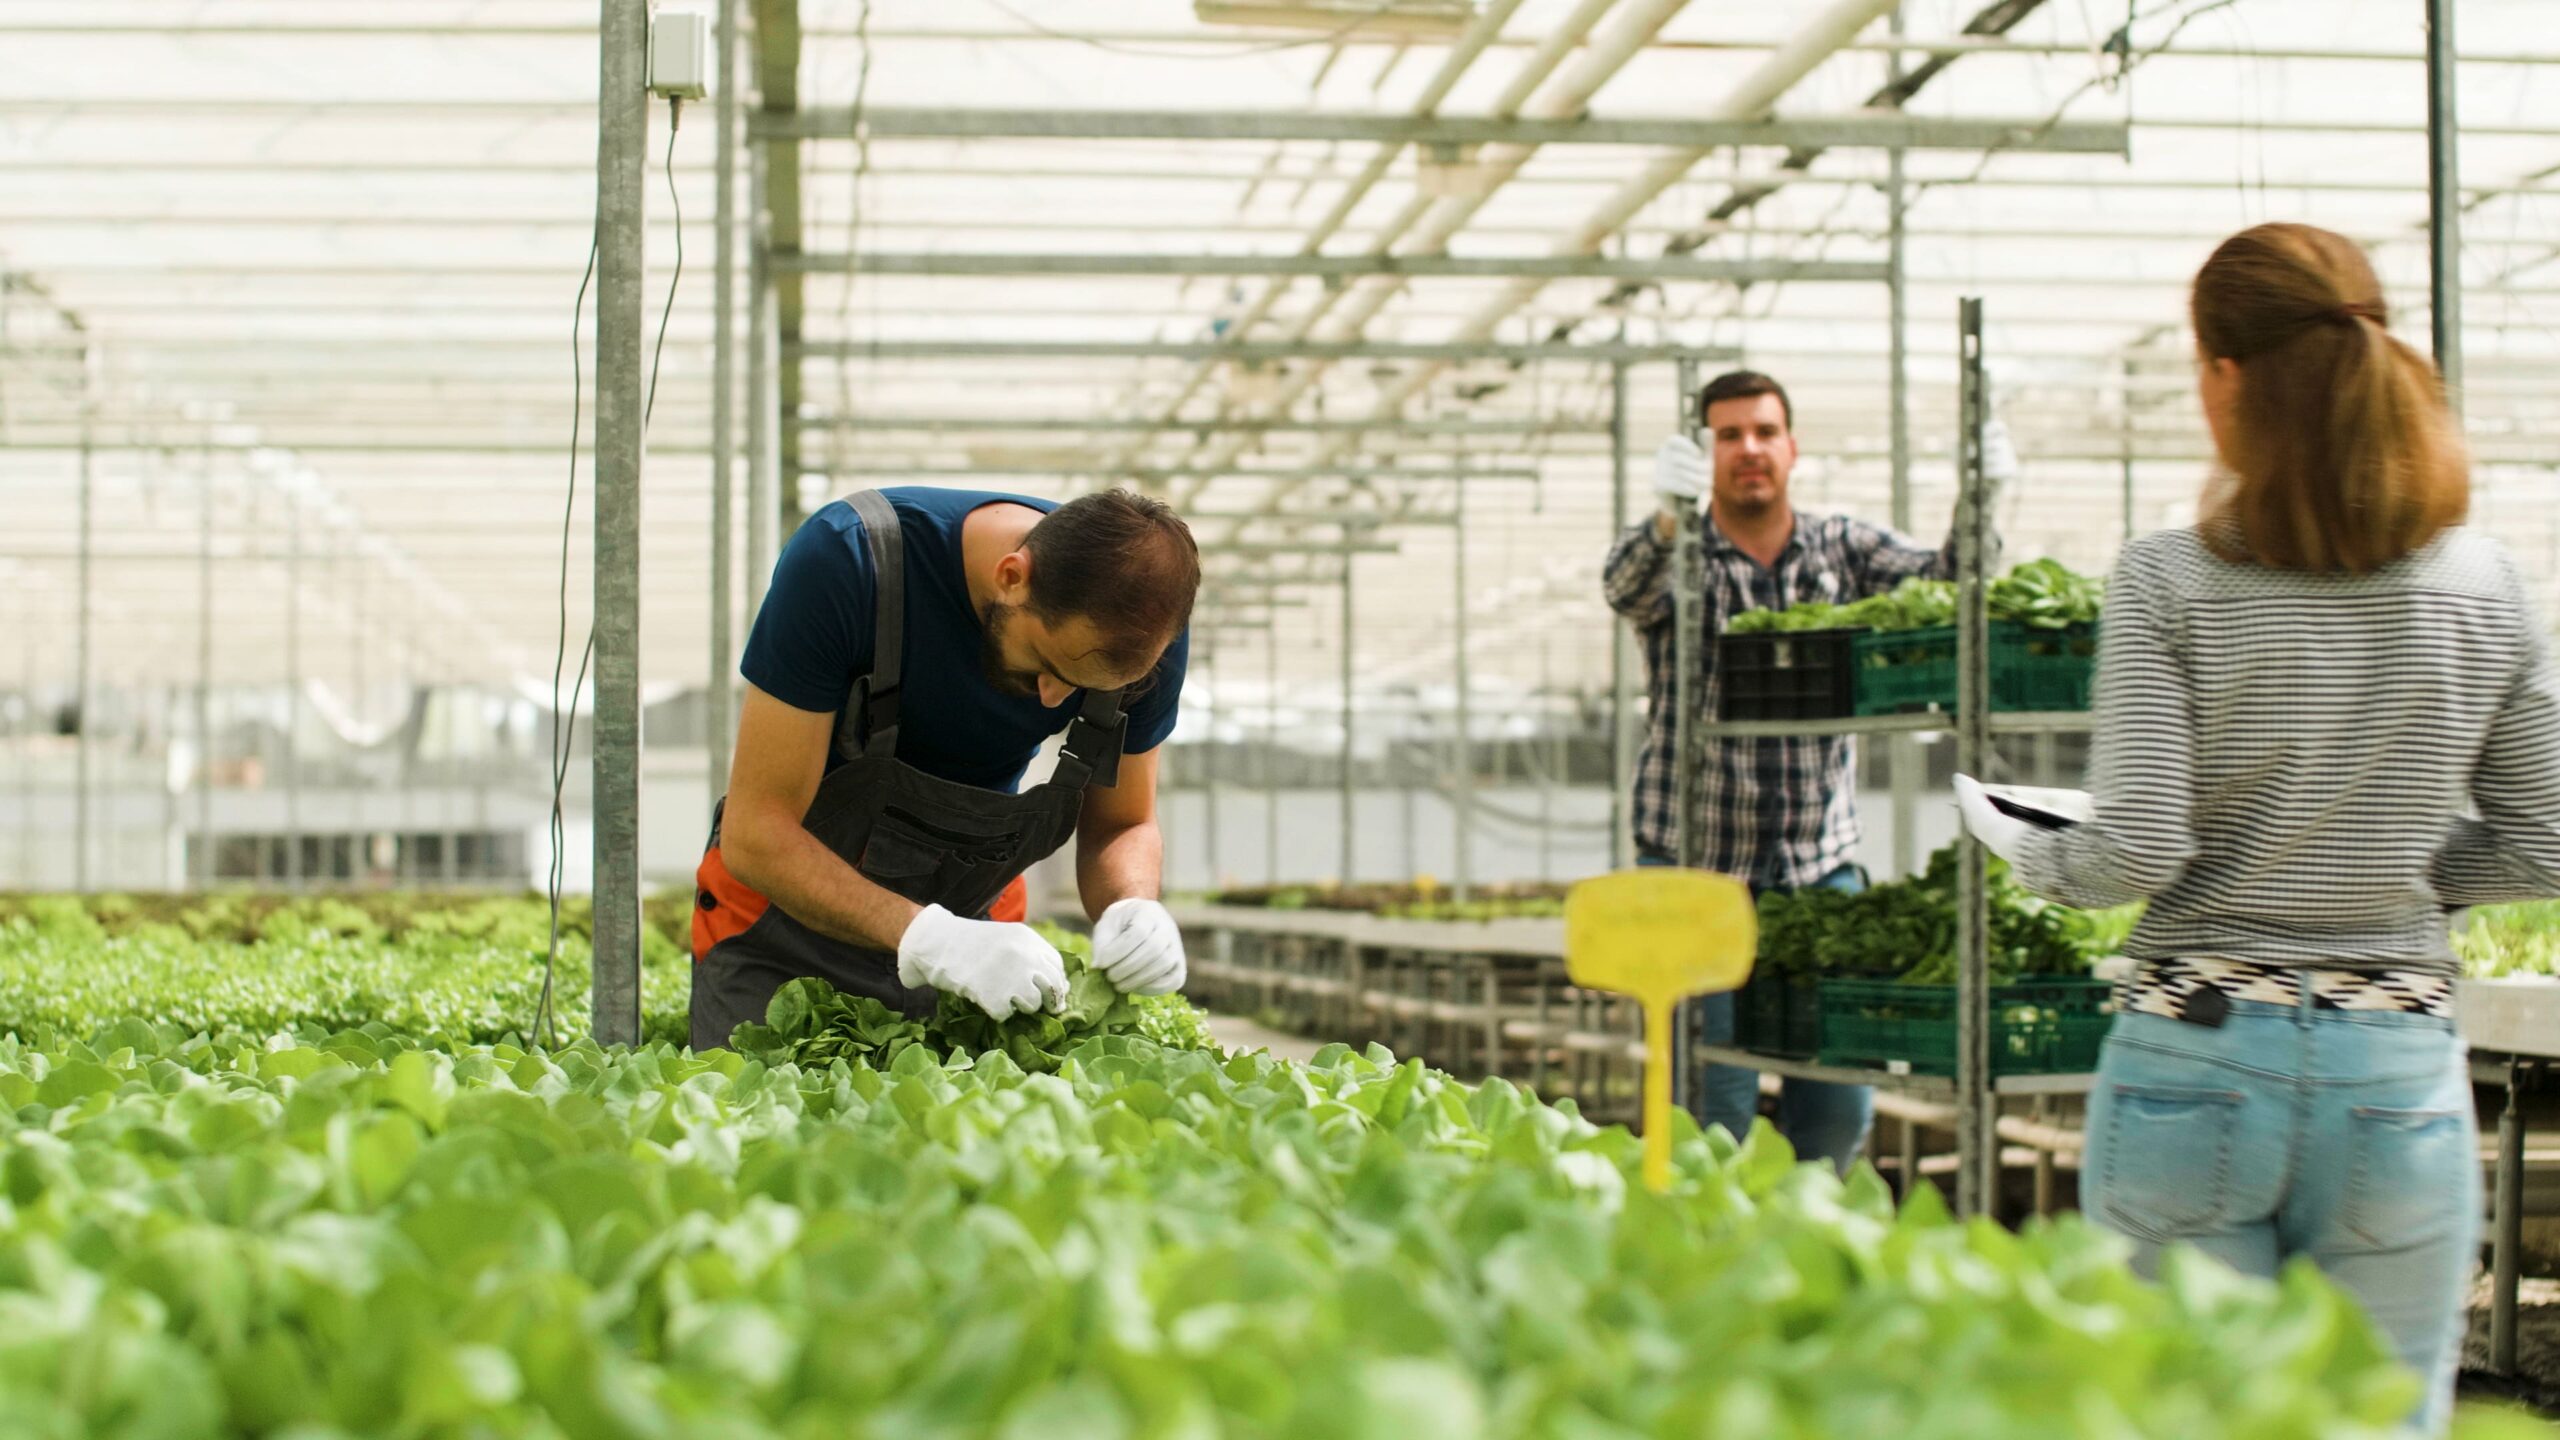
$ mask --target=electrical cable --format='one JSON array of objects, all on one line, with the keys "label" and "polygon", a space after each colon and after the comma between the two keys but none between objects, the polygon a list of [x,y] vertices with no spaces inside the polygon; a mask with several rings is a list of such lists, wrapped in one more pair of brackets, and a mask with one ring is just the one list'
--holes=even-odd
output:
[{"label": "electrical cable", "polygon": [[[551,694],[554,722],[552,753],[551,855],[548,869],[549,941],[531,1034],[545,1044],[556,1043],[555,985],[561,930],[560,916],[565,875],[565,781],[574,746],[575,710],[594,652],[594,629],[591,622],[564,708],[560,688],[560,675],[565,668],[569,577],[575,506],[578,444],[582,429],[583,370],[580,349],[584,301],[593,280],[601,239],[591,238],[590,253],[573,308],[572,341],[573,383],[569,478],[563,518],[559,596],[559,632]],[[681,101],[670,100],[670,135],[665,153],[664,171],[674,222],[674,260],[654,345],[644,403],[642,432],[644,440],[653,416],[665,340],[683,270],[683,218],[673,168],[676,137],[680,130]]]}]

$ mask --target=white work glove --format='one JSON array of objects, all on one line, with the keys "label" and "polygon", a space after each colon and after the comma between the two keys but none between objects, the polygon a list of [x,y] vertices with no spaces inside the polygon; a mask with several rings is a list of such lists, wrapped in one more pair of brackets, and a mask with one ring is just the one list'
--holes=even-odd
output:
[{"label": "white work glove", "polygon": [[1996,493],[2016,479],[2020,471],[2018,457],[2006,423],[1995,418],[1986,422],[1982,434],[1982,469],[1986,481]]},{"label": "white work glove", "polygon": [[1710,476],[1707,458],[1698,445],[1686,435],[1676,434],[1663,441],[1655,456],[1654,487],[1661,510],[1676,516],[1693,513],[1708,492]]},{"label": "white work glove", "polygon": [[1131,995],[1161,995],[1181,988],[1187,977],[1187,964],[1179,927],[1165,906],[1152,899],[1130,898],[1113,903],[1100,915],[1092,933],[1094,965],[1118,990]]},{"label": "white work glove", "polygon": [[1000,1020],[1018,1012],[1062,1009],[1069,989],[1062,959],[1057,950],[1025,924],[961,919],[937,904],[925,907],[910,924],[898,947],[898,974],[901,984],[955,993]]},{"label": "white work glove", "polygon": [[1968,833],[1995,854],[2014,863],[2021,841],[2036,828],[2002,812],[1993,805],[1981,785],[1971,777],[1958,773],[1953,782],[1964,827]]}]

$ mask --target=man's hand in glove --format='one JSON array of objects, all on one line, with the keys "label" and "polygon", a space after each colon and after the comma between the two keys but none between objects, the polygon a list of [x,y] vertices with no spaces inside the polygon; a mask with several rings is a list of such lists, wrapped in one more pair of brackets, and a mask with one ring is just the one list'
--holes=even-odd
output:
[{"label": "man's hand in glove", "polygon": [[1094,963],[1116,989],[1131,995],[1161,995],[1181,988],[1187,977],[1187,962],[1178,925],[1164,905],[1152,899],[1130,898],[1116,902],[1106,909],[1096,923],[1092,934]]},{"label": "man's hand in glove", "polygon": [[1068,987],[1062,959],[1057,950],[1027,925],[962,919],[937,904],[925,907],[909,925],[898,946],[898,977],[903,985],[956,993],[999,1021],[1016,1013],[1045,1009],[1054,1013],[1064,1005]]},{"label": "man's hand in glove", "polygon": [[1657,533],[1667,540],[1672,537],[1678,516],[1694,513],[1709,491],[1710,476],[1708,459],[1698,445],[1687,436],[1674,434],[1663,442],[1655,456],[1654,487],[1658,503]]}]

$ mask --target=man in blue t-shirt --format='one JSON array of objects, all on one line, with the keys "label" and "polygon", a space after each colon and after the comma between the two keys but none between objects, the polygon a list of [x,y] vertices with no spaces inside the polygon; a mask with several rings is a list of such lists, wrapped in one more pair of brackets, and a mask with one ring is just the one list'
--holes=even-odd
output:
[{"label": "man in blue t-shirt", "polygon": [[[804,974],[918,1015],[947,990],[998,1016],[1062,1004],[1066,986],[1060,955],[1002,905],[1024,868],[1074,837],[1080,897],[1094,922],[1095,966],[1125,992],[1155,994],[1178,988],[1187,970],[1178,929],[1159,900],[1163,847],[1156,812],[1157,749],[1175,724],[1201,562],[1187,527],[1161,502],[1118,489],[1057,503],[990,492],[902,488],[859,493],[813,514],[784,549],[742,655],[745,695],[727,795],[698,875],[692,1035],[696,1049],[724,1045],[734,1024],[760,1020],[775,989]],[[1046,738],[1068,732],[1052,779],[1017,794],[1025,769]]]}]

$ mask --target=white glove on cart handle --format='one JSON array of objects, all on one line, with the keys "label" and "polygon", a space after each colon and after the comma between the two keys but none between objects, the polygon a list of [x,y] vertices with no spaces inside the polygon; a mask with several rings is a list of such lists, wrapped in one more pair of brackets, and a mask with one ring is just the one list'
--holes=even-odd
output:
[{"label": "white glove on cart handle", "polygon": [[1675,434],[1664,441],[1655,455],[1654,487],[1660,508],[1676,516],[1694,512],[1708,492],[1710,476],[1707,458],[1699,446],[1688,436]]}]

